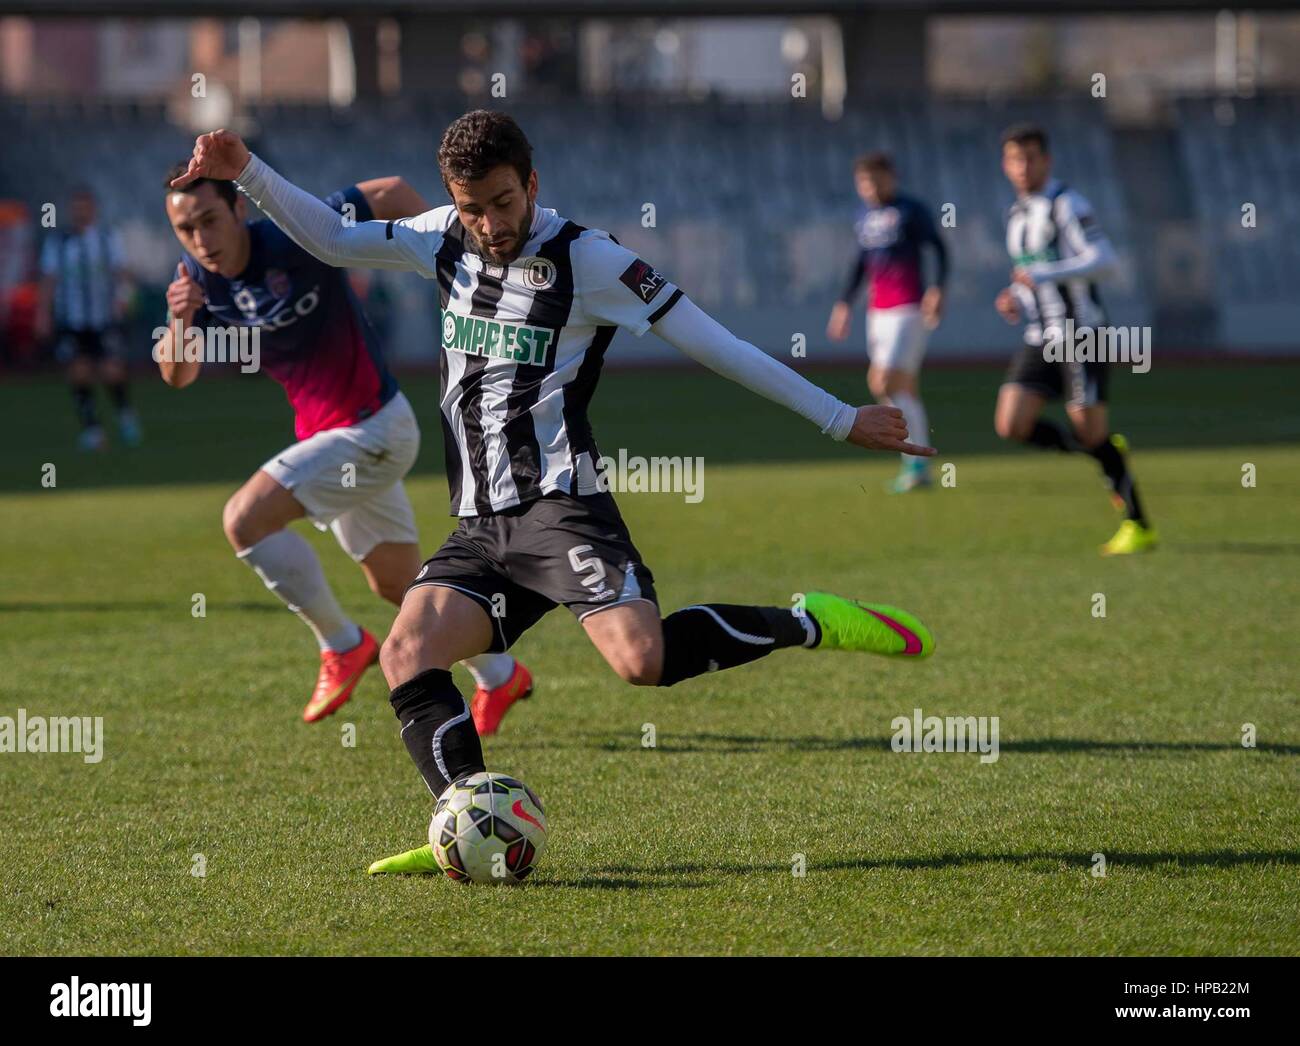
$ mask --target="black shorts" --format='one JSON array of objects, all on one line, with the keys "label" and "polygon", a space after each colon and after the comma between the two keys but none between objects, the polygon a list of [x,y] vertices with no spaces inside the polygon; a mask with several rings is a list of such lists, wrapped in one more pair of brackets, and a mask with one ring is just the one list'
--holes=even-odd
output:
[{"label": "black shorts", "polygon": [[120,358],[121,338],[113,328],[101,330],[75,330],[66,328],[59,331],[56,341],[55,355],[59,363],[67,364],[77,358],[82,357],[95,361]]},{"label": "black shorts", "polygon": [[1106,403],[1109,365],[1101,362],[1069,363],[1046,361],[1041,346],[1026,345],[1012,358],[1004,383],[1020,385],[1050,400],[1064,398],[1066,405],[1072,407],[1087,407]]},{"label": "black shorts", "polygon": [[550,610],[564,604],[579,619],[608,607],[641,600],[657,605],[652,573],[643,563],[610,493],[581,496],[553,493],[522,505],[486,516],[464,517],[436,554],[427,561],[409,588],[432,585],[456,589],[479,602],[492,618],[496,630],[491,652],[503,652]]}]

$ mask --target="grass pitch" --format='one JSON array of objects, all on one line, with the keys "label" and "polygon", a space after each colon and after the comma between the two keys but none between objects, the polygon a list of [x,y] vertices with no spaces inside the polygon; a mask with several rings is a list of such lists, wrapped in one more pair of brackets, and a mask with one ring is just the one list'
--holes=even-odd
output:
[{"label": "grass pitch", "polygon": [[[135,388],[149,438],[139,451],[77,456],[65,391],[50,379],[0,387],[8,437],[0,454],[0,714],[103,716],[106,754],[93,766],[74,754],[0,754],[0,951],[7,953],[955,953],[1294,954],[1300,950],[1300,763],[1295,634],[1300,614],[1300,430],[1293,367],[1171,369],[1116,381],[1116,427],[1131,436],[1137,479],[1165,545],[1151,557],[1108,562],[1095,549],[1117,525],[1091,460],[999,447],[989,430],[997,371],[939,370],[925,379],[940,461],[955,464],[956,486],[894,499],[881,491],[896,461],[830,444],[799,419],[703,373],[608,374],[592,412],[604,452],[702,454],[706,497],[694,506],[669,493],[619,497],[667,611],[693,601],[785,603],[814,586],[910,607],[937,632],[937,655],[921,664],[794,650],[664,691],[627,687],[610,673],[565,611],[554,612],[516,647],[539,686],[486,745],[487,765],[524,778],[545,801],[553,834],[536,876],[521,888],[466,888],[437,877],[365,877],[368,861],[423,842],[431,804],[401,744],[377,669],[338,715],[310,727],[297,719],[314,679],[315,649],[306,631],[232,555],[220,532],[220,508],[235,484],[291,439],[287,408],[269,380],[205,381],[180,393],[143,380]],[[1000,716],[1001,759],[891,751],[892,718],[923,714]],[[449,531],[433,383],[415,377],[403,383],[425,426],[421,468],[411,484],[427,550]],[[330,538],[308,531],[344,604],[380,636],[392,617]],[[861,375],[833,371],[818,378],[845,398],[862,399]],[[41,488],[44,464],[56,465],[57,487]],[[1257,746],[1242,747],[1243,724],[1255,724]],[[206,597],[206,617],[191,616],[194,594]],[[1257,486],[1242,487],[1244,464],[1255,465]]]}]

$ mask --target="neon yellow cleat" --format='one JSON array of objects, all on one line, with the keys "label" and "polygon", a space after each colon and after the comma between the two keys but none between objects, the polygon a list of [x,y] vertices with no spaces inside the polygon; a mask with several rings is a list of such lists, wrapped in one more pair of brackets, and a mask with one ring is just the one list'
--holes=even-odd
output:
[{"label": "neon yellow cleat", "polygon": [[821,629],[821,638],[817,649],[860,651],[892,656],[927,657],[934,651],[934,638],[926,626],[912,614],[892,606],[863,603],[826,593],[811,592],[806,595],[806,609]]},{"label": "neon yellow cleat", "polygon": [[440,871],[432,852],[431,845],[426,844],[415,849],[374,862],[369,866],[367,874],[400,874],[435,873]]},{"label": "neon yellow cleat", "polygon": [[1154,549],[1158,543],[1158,536],[1154,528],[1147,527],[1132,520],[1125,520],[1112,538],[1100,548],[1101,554],[1105,556],[1124,555],[1150,551]]}]

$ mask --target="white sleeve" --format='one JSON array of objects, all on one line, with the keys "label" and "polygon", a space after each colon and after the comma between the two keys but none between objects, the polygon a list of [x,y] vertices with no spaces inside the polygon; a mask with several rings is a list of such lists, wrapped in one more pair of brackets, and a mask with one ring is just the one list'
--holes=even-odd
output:
[{"label": "white sleeve", "polygon": [[251,200],[298,244],[320,260],[335,266],[357,265],[373,268],[414,270],[426,277],[435,277],[434,258],[441,243],[445,223],[442,219],[443,208],[395,221],[348,222],[340,213],[310,194],[287,181],[257,156],[250,154],[250,160],[235,181]]},{"label": "white sleeve", "polygon": [[1071,250],[1070,256],[1051,262],[1036,262],[1026,267],[1029,274],[1036,282],[1103,275],[1116,264],[1117,258],[1112,245],[1100,228],[1089,202],[1076,192],[1068,191],[1058,196],[1053,206],[1053,215],[1059,234]]},{"label": "white sleeve", "polygon": [[612,325],[622,327],[639,336],[649,329],[673,297],[680,293],[674,285],[634,253],[616,242],[604,231],[590,230],[582,234],[571,249],[576,294],[585,313],[598,325]]},{"label": "white sleeve", "polygon": [[677,290],[674,303],[653,325],[653,332],[688,356],[727,378],[789,409],[811,421],[834,439],[842,442],[851,431],[857,412],[855,408],[841,401],[753,345],[739,339]]}]

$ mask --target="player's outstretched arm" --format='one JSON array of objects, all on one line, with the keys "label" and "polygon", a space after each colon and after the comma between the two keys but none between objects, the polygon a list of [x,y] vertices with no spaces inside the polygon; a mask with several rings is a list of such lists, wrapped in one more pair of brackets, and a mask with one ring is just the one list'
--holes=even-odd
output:
[{"label": "player's outstretched arm", "polygon": [[683,295],[650,329],[681,352],[752,391],[786,407],[817,424],[823,432],[867,449],[891,451],[921,456],[933,456],[935,449],[907,443],[908,431],[901,411],[895,407],[874,405],[855,408],[844,403],[751,344],[741,340]]},{"label": "player's outstretched arm", "polygon": [[389,221],[349,222],[322,201],[287,181],[246,148],[239,136],[225,129],[198,136],[187,171],[171,184],[179,189],[200,177],[232,180],[258,207],[304,249],[326,263],[337,266],[358,265],[375,268],[424,270],[415,258],[409,238],[395,236]]}]

